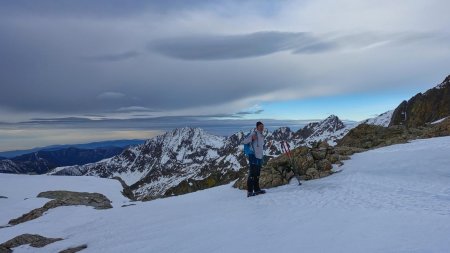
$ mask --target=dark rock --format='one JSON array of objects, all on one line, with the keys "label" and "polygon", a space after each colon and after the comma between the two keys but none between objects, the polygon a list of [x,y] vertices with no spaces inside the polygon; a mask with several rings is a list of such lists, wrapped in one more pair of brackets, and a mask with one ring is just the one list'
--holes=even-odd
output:
[{"label": "dark rock", "polygon": [[333,154],[329,156],[328,159],[331,164],[335,164],[339,162],[340,160],[340,156],[337,154]]},{"label": "dark rock", "polygon": [[316,160],[320,160],[325,158],[326,154],[326,150],[313,150],[311,153],[315,161]]},{"label": "dark rock", "polygon": [[3,198],[5,199],[9,197],[4,196],[0,196],[0,199]]},{"label": "dark rock", "polygon": [[335,173],[330,170],[326,171],[319,171],[319,178],[327,177],[328,176],[332,174],[333,174]]},{"label": "dark rock", "polygon": [[226,184],[239,177],[239,172],[233,171],[229,171],[223,174],[219,173],[213,173],[205,178],[200,180],[190,179],[183,181],[176,186],[168,189],[164,195],[166,197],[176,195],[184,194],[188,193],[221,185]]},{"label": "dark rock", "polygon": [[82,250],[87,248],[87,245],[85,244],[83,245],[81,245],[73,248],[69,248],[65,250],[60,251],[59,253],[73,253],[78,252]]},{"label": "dark rock", "polygon": [[402,143],[406,143],[408,141],[420,138],[429,138],[443,136],[450,136],[450,116],[441,122],[433,125],[429,124],[424,126],[413,128],[412,127],[398,126],[385,127],[363,124],[360,125],[353,129],[343,138],[339,141],[335,150],[344,155],[350,155],[356,152],[362,151],[366,149],[370,149]]},{"label": "dark rock", "polygon": [[98,193],[75,192],[65,191],[48,191],[40,193],[37,197],[40,197],[54,199],[46,203],[43,207],[35,209],[25,214],[18,218],[10,220],[9,223],[11,225],[15,225],[31,220],[35,219],[41,216],[50,209],[62,206],[82,205],[91,206],[97,209],[105,209],[112,208],[110,203],[111,201],[103,195]]},{"label": "dark rock", "polygon": [[0,252],[12,252],[12,248],[18,247],[18,246],[30,244],[31,247],[40,248],[57,241],[64,240],[61,238],[48,238],[35,234],[22,234],[1,244],[0,245]]},{"label": "dark rock", "polygon": [[317,164],[318,170],[323,171],[328,171],[332,169],[332,165],[330,161],[326,159],[323,159],[317,162]]},{"label": "dark rock", "polygon": [[416,127],[423,126],[427,123],[436,121],[445,117],[450,116],[450,76],[448,76],[441,84],[434,88],[430,89],[424,93],[420,93],[416,95],[408,101],[403,101],[394,111],[391,122],[389,126],[399,125],[403,125],[407,127]]},{"label": "dark rock", "polygon": [[308,168],[306,171],[306,178],[309,179],[315,179],[320,178],[320,176],[319,171],[315,168]]},{"label": "dark rock", "polygon": [[338,146],[342,146],[355,148],[368,149],[389,145],[396,143],[403,143],[407,142],[408,138],[405,134],[406,132],[406,128],[401,126],[396,126],[388,128],[380,126],[364,124],[361,124],[352,130],[338,142]]},{"label": "dark rock", "polygon": [[122,195],[123,195],[131,200],[137,200],[137,199],[134,194],[132,190],[125,182],[122,178],[118,177],[114,177],[111,179],[115,179],[118,180],[121,184],[123,188],[122,193],[121,191]]},{"label": "dark rock", "polygon": [[347,160],[351,158],[348,156],[355,154],[353,153],[357,153],[367,151],[367,149],[353,147],[347,146],[338,146],[334,147],[334,149],[339,156],[339,160]]},{"label": "dark rock", "polygon": [[107,197],[102,194],[98,193],[77,192],[65,191],[49,191],[45,192],[39,193],[37,197],[43,198],[47,198],[61,201],[64,205],[68,206],[73,205],[82,205],[91,206],[97,209],[107,209],[112,208],[111,201]]},{"label": "dark rock", "polygon": [[128,205],[123,205],[120,207],[124,207],[133,206],[137,204],[126,204]]},{"label": "dark rock", "polygon": [[0,246],[0,253],[12,253],[12,250],[1,245]]}]

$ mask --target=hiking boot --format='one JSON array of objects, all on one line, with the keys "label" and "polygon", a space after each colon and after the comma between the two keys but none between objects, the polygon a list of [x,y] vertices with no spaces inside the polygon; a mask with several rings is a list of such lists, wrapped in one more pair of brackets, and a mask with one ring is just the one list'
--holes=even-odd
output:
[{"label": "hiking boot", "polygon": [[251,197],[257,195],[255,193],[251,192],[247,192],[247,197]]},{"label": "hiking boot", "polygon": [[255,195],[264,194],[267,192],[264,190],[258,190],[260,191],[256,191],[255,194]]}]

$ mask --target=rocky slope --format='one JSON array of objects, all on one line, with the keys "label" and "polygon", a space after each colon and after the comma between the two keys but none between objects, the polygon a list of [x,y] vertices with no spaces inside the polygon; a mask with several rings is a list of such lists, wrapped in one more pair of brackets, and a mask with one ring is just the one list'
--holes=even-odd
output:
[{"label": "rocky slope", "polygon": [[339,141],[338,146],[341,147],[349,147],[369,149],[401,143],[405,143],[411,140],[423,138],[429,138],[433,137],[446,136],[450,135],[450,117],[437,123],[418,127],[408,127],[401,125],[396,125],[388,127],[384,127],[372,125],[362,124],[352,130],[343,138]]},{"label": "rocky slope", "polygon": [[393,114],[390,126],[397,125],[404,125],[408,127],[418,127],[441,119],[450,115],[450,76],[449,74],[442,83],[424,93],[419,93],[407,101],[403,101],[395,110]]},{"label": "rocky slope", "polygon": [[[376,125],[380,120],[371,120],[366,121],[354,128],[343,138],[339,141],[338,146],[354,147],[367,149],[390,145],[398,143],[404,143],[413,139],[434,137],[450,135],[450,76],[446,76],[448,77],[440,84],[424,93],[420,93],[413,97],[407,101],[403,101],[392,113],[390,123],[386,124],[387,121],[381,120],[385,123]],[[389,118],[389,111],[385,116]],[[380,119],[384,117],[380,115]]]}]

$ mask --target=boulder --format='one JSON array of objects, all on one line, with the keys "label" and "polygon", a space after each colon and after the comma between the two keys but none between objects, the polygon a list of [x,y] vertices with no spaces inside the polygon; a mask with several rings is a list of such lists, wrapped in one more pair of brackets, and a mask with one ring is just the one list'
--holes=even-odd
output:
[{"label": "boulder", "polygon": [[35,219],[41,216],[50,209],[62,206],[82,205],[91,206],[97,209],[105,209],[112,208],[111,202],[108,198],[101,194],[97,193],[76,192],[64,191],[48,191],[40,193],[37,197],[40,197],[53,199],[45,204],[43,207],[35,209],[25,214],[18,218],[10,220],[9,223],[11,225],[15,225],[31,220]]},{"label": "boulder", "polygon": [[41,248],[51,243],[58,241],[63,240],[62,238],[47,238],[40,235],[34,234],[24,234],[17,236],[1,244],[0,245],[0,252],[4,253],[11,252],[12,252],[12,249],[19,246],[24,245],[30,244],[31,247],[40,248]]},{"label": "boulder", "polygon": [[315,179],[320,178],[320,176],[319,171],[315,168],[308,168],[306,171],[306,175],[307,179]]}]

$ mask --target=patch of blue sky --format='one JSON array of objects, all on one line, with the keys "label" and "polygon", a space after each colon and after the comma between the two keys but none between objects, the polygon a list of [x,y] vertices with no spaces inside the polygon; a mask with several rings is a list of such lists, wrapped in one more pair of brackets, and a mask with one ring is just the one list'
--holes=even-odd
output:
[{"label": "patch of blue sky", "polygon": [[333,114],[344,120],[351,120],[358,121],[377,116],[387,111],[395,109],[403,100],[408,99],[415,94],[407,91],[391,91],[387,92],[357,93],[353,94],[319,97],[304,99],[261,103],[260,106],[263,111],[260,115],[249,115],[248,118],[268,118],[284,120],[323,119]]}]

